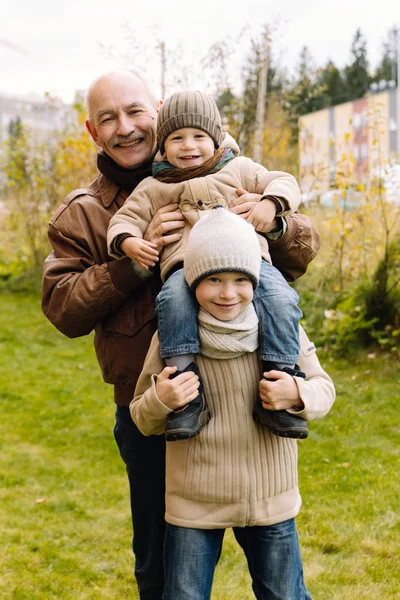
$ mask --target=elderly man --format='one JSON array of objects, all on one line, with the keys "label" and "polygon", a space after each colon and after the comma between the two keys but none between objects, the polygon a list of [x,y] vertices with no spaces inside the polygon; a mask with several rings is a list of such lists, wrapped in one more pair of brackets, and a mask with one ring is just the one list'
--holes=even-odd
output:
[{"label": "elderly man", "polygon": [[[162,436],[143,437],[131,420],[128,407],[153,334],[157,326],[154,309],[155,299],[161,285],[157,268],[147,272],[135,266],[130,259],[114,260],[107,254],[107,228],[110,220],[139,182],[151,174],[151,165],[156,149],[155,126],[159,103],[152,95],[143,79],[132,71],[119,70],[102,76],[91,85],[87,98],[88,118],[87,129],[100,150],[97,157],[98,176],[87,188],[74,190],[65,199],[50,221],[48,233],[53,250],[45,262],[42,295],[42,307],[45,315],[62,333],[72,338],[95,332],[94,344],[104,380],[114,386],[114,398],[116,406],[114,435],[128,474],[134,535],[135,572],[141,600],[161,600],[163,586],[164,492],[165,446]],[[270,226],[268,235],[273,262],[290,281],[302,275],[318,249],[319,237],[308,218],[303,215],[295,214],[285,220],[275,219]],[[179,239],[184,219],[175,203],[156,212],[144,238],[156,244],[158,250]],[[237,190],[242,202],[231,210],[244,216],[248,210],[245,191]]]}]

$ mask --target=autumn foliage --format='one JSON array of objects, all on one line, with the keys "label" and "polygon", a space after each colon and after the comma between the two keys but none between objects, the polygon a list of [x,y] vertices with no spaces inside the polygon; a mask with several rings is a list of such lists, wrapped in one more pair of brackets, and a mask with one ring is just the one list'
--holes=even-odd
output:
[{"label": "autumn foliage", "polygon": [[84,113],[82,105],[76,104],[74,108],[75,118],[62,129],[51,133],[48,137],[37,141],[30,130],[18,119],[10,124],[8,140],[2,150],[1,158],[4,174],[1,188],[0,237],[0,279],[6,280],[25,273],[41,273],[44,258],[50,250],[47,240],[47,224],[52,214],[68,193],[74,189],[87,186],[95,176],[95,147],[84,127]]}]

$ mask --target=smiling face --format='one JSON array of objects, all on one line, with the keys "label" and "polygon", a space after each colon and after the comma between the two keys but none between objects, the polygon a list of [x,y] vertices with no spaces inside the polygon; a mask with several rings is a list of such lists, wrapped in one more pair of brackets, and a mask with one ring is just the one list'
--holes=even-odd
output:
[{"label": "smiling face", "polygon": [[102,77],[93,84],[88,95],[88,102],[89,118],[86,125],[92,137],[97,145],[120,166],[129,169],[137,167],[154,156],[156,149],[156,134],[155,130],[156,116],[156,107],[145,84],[139,77],[127,71],[120,71]]},{"label": "smiling face", "polygon": [[202,280],[196,288],[195,293],[197,301],[202,308],[216,318],[223,321],[227,321],[233,319],[252,302],[253,296],[253,286],[251,280],[246,275],[236,272],[224,272],[213,274]]},{"label": "smiling face", "polygon": [[195,128],[185,127],[172,132],[166,139],[164,144],[165,150],[163,157],[167,159],[172,165],[178,168],[184,168],[198,166],[210,159],[215,154],[215,147],[214,142],[210,136],[202,130]]}]

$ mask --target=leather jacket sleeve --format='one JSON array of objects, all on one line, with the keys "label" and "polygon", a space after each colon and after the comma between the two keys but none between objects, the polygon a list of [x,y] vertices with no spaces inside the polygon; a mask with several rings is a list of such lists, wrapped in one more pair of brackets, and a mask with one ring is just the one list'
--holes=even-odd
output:
[{"label": "leather jacket sleeve", "polygon": [[310,262],[315,258],[320,246],[320,236],[307,215],[298,213],[294,213],[285,217],[287,225],[287,230],[278,240],[269,240],[269,249],[273,265],[283,274],[287,281],[292,282],[299,278],[305,273]]},{"label": "leather jacket sleeve", "polygon": [[53,250],[45,261],[42,290],[42,310],[54,326],[65,335],[72,338],[89,334],[98,323],[114,313],[127,299],[128,295],[145,281],[134,271],[130,259],[114,260],[97,264],[90,249],[90,245],[78,237],[72,238],[50,224],[48,234]]}]

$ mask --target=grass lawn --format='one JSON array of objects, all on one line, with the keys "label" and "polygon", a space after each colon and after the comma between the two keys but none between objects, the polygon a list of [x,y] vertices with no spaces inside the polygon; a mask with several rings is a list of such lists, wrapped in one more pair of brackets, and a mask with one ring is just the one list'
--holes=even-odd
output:
[{"label": "grass lawn", "polygon": [[[102,382],[92,347],[92,336],[70,341],[57,332],[42,315],[38,298],[1,294],[0,355],[1,435],[0,442],[0,599],[27,600],[52,599],[67,600],[138,599],[134,582],[127,478],[112,435],[114,409],[111,388]],[[300,481],[303,503],[298,522],[307,584],[314,600],[387,600],[400,598],[400,477],[400,420],[398,407],[400,396],[400,364],[387,356],[371,358],[359,354],[350,362],[322,362],[336,383],[338,398],[330,414],[322,421],[312,423],[310,437],[300,444]],[[212,598],[216,600],[245,600],[253,598],[244,560],[231,534],[227,531],[223,555],[218,565]]]}]

